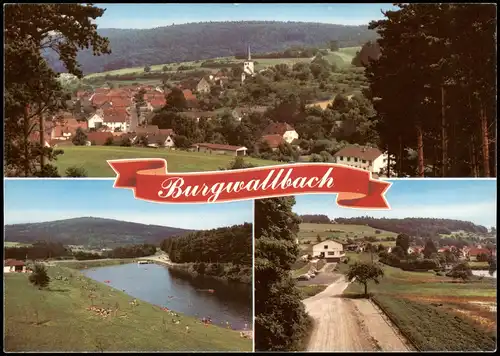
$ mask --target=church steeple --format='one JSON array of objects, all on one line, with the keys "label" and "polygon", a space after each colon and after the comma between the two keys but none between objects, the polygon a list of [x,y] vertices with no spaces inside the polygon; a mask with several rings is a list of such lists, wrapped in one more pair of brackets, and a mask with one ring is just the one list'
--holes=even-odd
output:
[{"label": "church steeple", "polygon": [[248,57],[247,60],[250,61],[251,61],[251,56],[250,45],[248,45],[247,53]]}]

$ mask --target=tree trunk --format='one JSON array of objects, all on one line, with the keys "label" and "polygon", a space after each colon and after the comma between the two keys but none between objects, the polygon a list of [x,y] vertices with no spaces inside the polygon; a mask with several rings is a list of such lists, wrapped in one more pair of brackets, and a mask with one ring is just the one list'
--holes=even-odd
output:
[{"label": "tree trunk", "polygon": [[441,173],[442,177],[447,177],[448,154],[447,156],[448,151],[447,142],[446,120],[445,111],[446,111],[445,106],[445,90],[444,86],[441,86],[441,129],[442,151],[442,168]]},{"label": "tree trunk", "polygon": [[24,123],[23,121],[24,127],[23,126],[24,132],[23,139],[24,151],[24,177],[28,177],[30,173],[29,151],[29,133],[30,135],[29,128],[29,110],[28,105],[25,106],[24,115]]},{"label": "tree trunk", "polygon": [[391,168],[390,170],[391,164],[391,152],[388,145],[387,150],[387,168],[386,166],[387,172],[387,178],[391,178]]},{"label": "tree trunk", "polygon": [[367,298],[368,295],[367,288],[367,283],[364,283],[364,294]]},{"label": "tree trunk", "polygon": [[401,134],[398,138],[399,146],[399,164],[398,171],[400,177],[402,175],[402,171],[403,155],[403,146]]},{"label": "tree trunk", "polygon": [[471,151],[471,157],[472,171],[473,177],[478,177],[477,161],[476,157],[476,153],[474,139],[472,135],[471,140],[471,147],[470,145]]},{"label": "tree trunk", "polygon": [[417,133],[417,144],[418,164],[418,177],[424,177],[424,161],[423,140],[423,135],[422,128],[420,124],[419,123],[416,127]]},{"label": "tree trunk", "polygon": [[480,116],[481,134],[482,142],[483,164],[483,173],[484,177],[490,177],[489,147],[488,130],[487,116],[486,115],[482,103],[480,103]]},{"label": "tree trunk", "polygon": [[45,156],[44,152],[45,144],[45,137],[44,132],[45,134],[44,123],[44,118],[42,113],[40,113],[39,123],[40,129],[40,144],[41,148],[40,155],[40,169],[42,172],[45,164]]}]

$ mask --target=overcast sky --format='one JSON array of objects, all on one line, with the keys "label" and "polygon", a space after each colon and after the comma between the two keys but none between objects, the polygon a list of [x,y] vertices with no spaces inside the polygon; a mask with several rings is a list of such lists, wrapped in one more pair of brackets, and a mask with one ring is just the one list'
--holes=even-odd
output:
[{"label": "overcast sky", "polygon": [[386,217],[391,218],[420,217],[435,218],[445,218],[469,221],[489,228],[496,225],[496,179],[490,179],[486,180],[480,179],[454,180],[442,179],[410,179],[406,180],[388,180],[393,183],[386,194],[386,198],[392,210],[369,210],[342,208],[335,204],[336,195],[306,195],[296,196],[297,203],[294,207],[294,211],[299,214],[324,214],[333,219],[337,217],[347,217],[370,216],[378,218]]},{"label": "overcast sky", "polygon": [[100,18],[96,22],[100,28],[130,28],[143,29],[194,22],[223,21],[249,21],[253,20],[270,21],[291,21],[314,22],[349,25],[366,25],[371,21],[383,18],[381,10],[393,9],[392,4],[268,4],[242,4],[235,3],[231,4],[94,4],[106,10],[105,14]]}]

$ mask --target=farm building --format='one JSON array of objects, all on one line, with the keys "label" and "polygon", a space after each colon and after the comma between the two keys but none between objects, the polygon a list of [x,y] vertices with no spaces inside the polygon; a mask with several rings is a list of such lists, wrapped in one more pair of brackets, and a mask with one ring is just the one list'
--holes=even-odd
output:
[{"label": "farm building", "polygon": [[236,156],[245,156],[246,154],[247,148],[242,146],[235,146],[218,144],[204,143],[198,143],[191,146],[198,152],[202,152],[218,154],[222,154]]},{"label": "farm building", "polygon": [[387,169],[387,164],[388,158],[387,154],[383,154],[379,149],[375,148],[350,145],[340,150],[334,155],[336,163],[345,165],[366,170],[374,173],[379,174]]},{"label": "farm building", "polygon": [[20,272],[24,273],[28,272],[25,264],[23,261],[12,259],[8,259],[4,261],[4,273],[16,272]]},{"label": "farm building", "polygon": [[327,262],[339,262],[345,257],[345,253],[342,244],[338,242],[331,240],[327,240],[314,245],[313,246],[313,257],[320,258],[325,258]]}]

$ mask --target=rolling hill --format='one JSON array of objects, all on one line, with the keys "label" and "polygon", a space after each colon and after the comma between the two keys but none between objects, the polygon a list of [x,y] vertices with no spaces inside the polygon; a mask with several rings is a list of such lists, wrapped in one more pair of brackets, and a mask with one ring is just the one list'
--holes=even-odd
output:
[{"label": "rolling hill", "polygon": [[[338,40],[340,47],[348,47],[359,46],[378,37],[377,33],[364,26],[348,26],[331,24],[296,22],[243,21],[239,22],[216,22],[194,23],[161,27],[150,29],[98,29],[99,35],[109,38],[112,54],[94,58],[91,50],[81,51],[78,56],[78,60],[85,74],[100,72],[132,67],[183,62],[231,56],[245,51],[250,44],[252,53],[262,53],[282,50],[295,46],[318,46],[323,48],[327,47],[327,43],[332,40]],[[65,71],[54,52],[46,52],[45,55],[53,69],[61,72]]]},{"label": "rolling hill", "polygon": [[82,245],[94,248],[101,248],[106,247],[111,248],[129,244],[152,243],[158,243],[168,237],[184,235],[195,230],[190,230],[177,228],[128,222],[109,219],[90,217],[77,218],[37,223],[14,224],[5,226],[5,241],[11,242],[30,243],[40,240],[56,242],[60,242],[65,245]]}]

